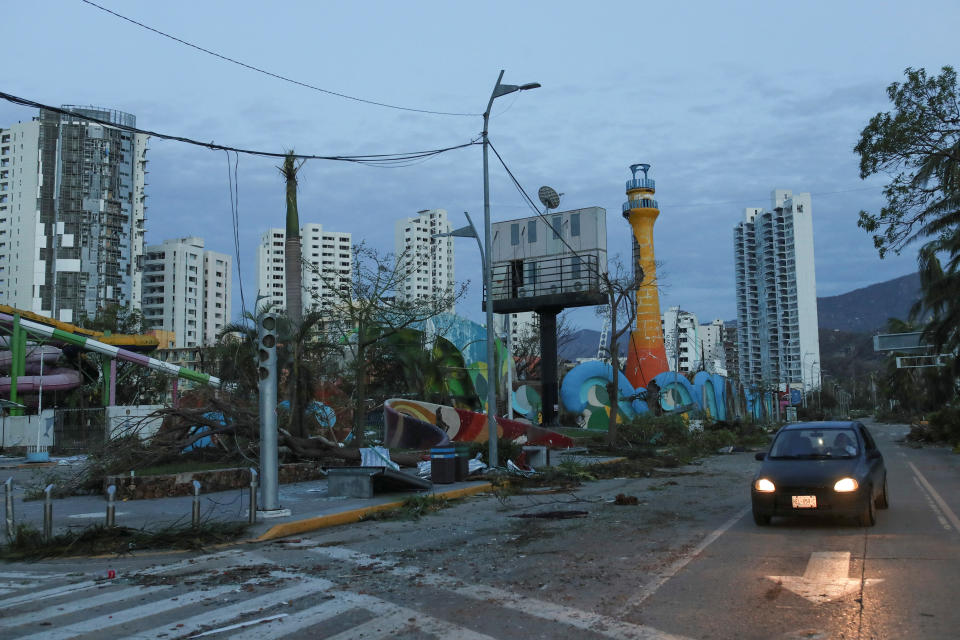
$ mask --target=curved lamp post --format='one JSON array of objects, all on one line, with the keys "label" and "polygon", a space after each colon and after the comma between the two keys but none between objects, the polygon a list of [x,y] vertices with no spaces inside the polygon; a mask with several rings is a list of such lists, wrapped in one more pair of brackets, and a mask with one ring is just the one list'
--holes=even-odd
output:
[{"label": "curved lamp post", "polygon": [[493,314],[493,297],[491,288],[492,278],[492,264],[491,255],[492,239],[489,190],[488,149],[488,123],[493,101],[497,98],[518,91],[540,88],[540,83],[529,83],[522,85],[510,85],[501,83],[505,70],[501,70],[483,115],[482,143],[483,147],[484,220],[484,242],[486,259],[483,266],[483,281],[486,294],[487,356],[488,398],[487,403],[489,458],[489,464],[491,469],[497,466],[498,455],[497,448],[497,429],[495,415],[496,410],[495,357]]}]

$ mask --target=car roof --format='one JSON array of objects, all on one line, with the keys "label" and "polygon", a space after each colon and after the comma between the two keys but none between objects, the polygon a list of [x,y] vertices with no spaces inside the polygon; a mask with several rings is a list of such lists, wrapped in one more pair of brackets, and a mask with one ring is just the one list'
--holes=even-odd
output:
[{"label": "car roof", "polygon": [[809,422],[795,423],[784,425],[780,430],[817,429],[853,429],[858,423],[854,421],[817,421],[815,422]]}]

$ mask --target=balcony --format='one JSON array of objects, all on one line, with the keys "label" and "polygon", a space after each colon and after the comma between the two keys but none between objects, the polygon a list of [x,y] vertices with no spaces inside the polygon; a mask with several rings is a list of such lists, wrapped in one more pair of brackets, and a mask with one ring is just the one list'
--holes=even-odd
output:
[{"label": "balcony", "polygon": [[623,203],[622,208],[623,214],[633,209],[649,208],[658,209],[658,202],[654,199],[640,199],[638,200],[629,200]]},{"label": "balcony", "polygon": [[635,179],[626,180],[626,190],[628,191],[640,189],[646,189],[655,190],[655,180],[647,178],[639,178]]}]

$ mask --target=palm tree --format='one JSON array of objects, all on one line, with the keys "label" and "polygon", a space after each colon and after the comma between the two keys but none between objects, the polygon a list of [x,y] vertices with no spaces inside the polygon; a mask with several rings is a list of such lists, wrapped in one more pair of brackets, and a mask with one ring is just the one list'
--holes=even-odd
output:
[{"label": "palm tree", "polygon": [[285,258],[284,262],[286,279],[285,283],[287,316],[296,323],[302,319],[302,276],[301,263],[302,259],[297,199],[297,175],[304,162],[297,163],[296,156],[291,148],[286,154],[283,166],[278,168],[285,180],[286,194],[286,225]]}]

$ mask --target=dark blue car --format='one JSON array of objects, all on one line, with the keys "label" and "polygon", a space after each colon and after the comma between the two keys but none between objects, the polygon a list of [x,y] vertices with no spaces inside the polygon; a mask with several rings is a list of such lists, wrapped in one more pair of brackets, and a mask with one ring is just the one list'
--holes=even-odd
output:
[{"label": "dark blue car", "polygon": [[859,422],[809,422],[786,425],[778,431],[767,453],[758,453],[755,457],[763,462],[751,485],[752,511],[756,525],[769,525],[772,516],[855,516],[862,526],[872,526],[875,522],[875,510],[888,508],[886,472],[883,458],[867,428]]}]

